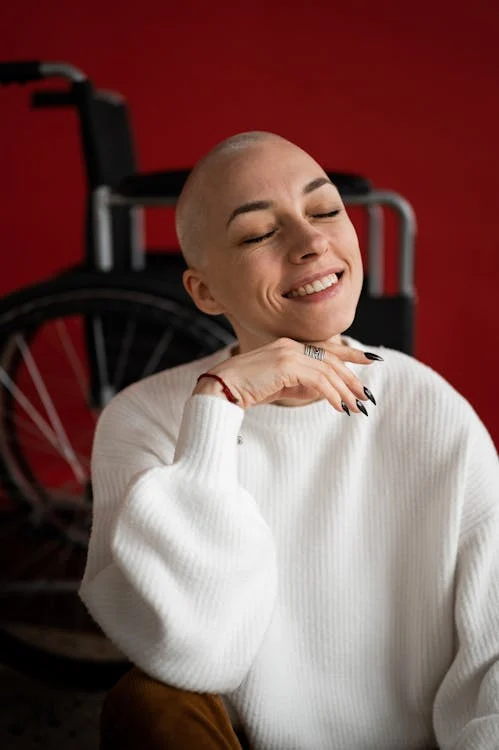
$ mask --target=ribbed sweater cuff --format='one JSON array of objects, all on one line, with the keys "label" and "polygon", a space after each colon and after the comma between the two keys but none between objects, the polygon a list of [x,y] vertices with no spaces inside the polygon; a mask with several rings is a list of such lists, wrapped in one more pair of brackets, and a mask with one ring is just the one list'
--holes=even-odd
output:
[{"label": "ribbed sweater cuff", "polygon": [[186,475],[195,477],[197,481],[220,486],[233,485],[237,480],[237,434],[244,416],[243,409],[223,399],[213,396],[196,394],[186,402],[175,451],[174,463],[182,463]]}]

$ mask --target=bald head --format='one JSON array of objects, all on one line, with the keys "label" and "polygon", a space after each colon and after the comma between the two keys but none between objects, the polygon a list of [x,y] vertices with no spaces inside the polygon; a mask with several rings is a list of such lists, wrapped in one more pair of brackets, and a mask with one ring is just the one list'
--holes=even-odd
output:
[{"label": "bald head", "polygon": [[[362,282],[362,262],[356,234],[337,190],[322,167],[304,150],[281,137],[266,132],[250,132],[235,136],[219,144],[198,163],[189,177],[178,201],[177,214],[177,231],[188,266],[182,277],[184,286],[197,308],[207,315],[226,315],[238,339],[241,352],[259,346],[281,336],[287,336],[302,341],[325,341],[351,325]],[[291,298],[287,293],[323,276],[343,270],[341,290],[347,286],[346,268],[351,270],[352,284],[336,306],[336,293],[317,298],[310,304],[300,293]]]},{"label": "bald head", "polygon": [[210,206],[215,199],[216,193],[224,179],[224,175],[234,160],[260,145],[274,141],[294,145],[280,136],[265,131],[250,131],[234,135],[219,143],[202,158],[198,162],[189,175],[178,200],[176,208],[176,230],[181,250],[189,267],[200,268],[203,260],[203,248],[209,220]]}]

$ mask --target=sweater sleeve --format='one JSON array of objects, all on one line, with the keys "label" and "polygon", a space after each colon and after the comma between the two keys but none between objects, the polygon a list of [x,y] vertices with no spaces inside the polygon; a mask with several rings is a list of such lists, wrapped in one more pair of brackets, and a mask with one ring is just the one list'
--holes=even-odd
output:
[{"label": "sweater sleeve", "polygon": [[273,538],[253,498],[237,482],[237,434],[244,412],[238,407],[213,396],[194,396],[187,400],[177,442],[149,418],[123,411],[124,398],[113,412],[112,403],[99,422],[94,443],[92,470],[94,498],[94,517],[87,564],[79,594],[95,620],[132,662],[157,679],[172,685],[201,692],[227,692],[236,688],[245,676],[257,652],[271,618],[276,594],[276,564]]},{"label": "sweater sleeve", "polygon": [[496,451],[481,422],[475,430],[475,437],[470,448],[464,477],[465,493],[455,592],[455,658],[438,691],[434,706],[434,717],[436,736],[441,750],[497,750],[499,746],[499,466]]}]

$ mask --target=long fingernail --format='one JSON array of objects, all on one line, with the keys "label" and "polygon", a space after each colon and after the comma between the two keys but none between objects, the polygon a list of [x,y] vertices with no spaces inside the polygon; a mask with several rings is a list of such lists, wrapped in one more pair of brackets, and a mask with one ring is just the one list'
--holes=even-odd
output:
[{"label": "long fingernail", "polygon": [[376,401],[373,395],[370,391],[365,385],[363,388],[365,394],[370,401],[375,405],[376,405]]},{"label": "long fingernail", "polygon": [[350,416],[350,411],[346,403],[342,401],[341,404],[341,406],[344,412],[349,416]]},{"label": "long fingernail", "polygon": [[367,359],[377,361],[384,361],[384,359],[380,356],[374,353],[368,352],[364,352],[364,355]]},{"label": "long fingernail", "polygon": [[357,399],[356,402],[357,406],[361,412],[367,416],[368,416],[368,413],[364,405],[361,401]]}]

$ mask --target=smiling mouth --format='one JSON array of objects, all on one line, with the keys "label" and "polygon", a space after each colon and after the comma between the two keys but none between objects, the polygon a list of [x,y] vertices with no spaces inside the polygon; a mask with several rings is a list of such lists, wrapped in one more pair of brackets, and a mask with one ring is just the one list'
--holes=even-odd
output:
[{"label": "smiling mouth", "polygon": [[343,274],[343,270],[342,272],[328,274],[321,278],[294,289],[285,294],[284,297],[288,298],[292,298],[308,296],[321,292],[337,284],[340,280]]}]

